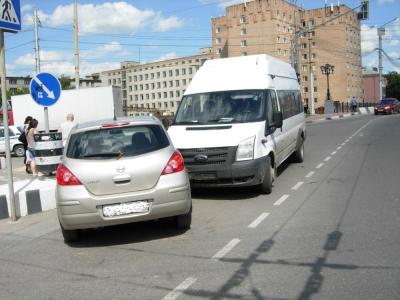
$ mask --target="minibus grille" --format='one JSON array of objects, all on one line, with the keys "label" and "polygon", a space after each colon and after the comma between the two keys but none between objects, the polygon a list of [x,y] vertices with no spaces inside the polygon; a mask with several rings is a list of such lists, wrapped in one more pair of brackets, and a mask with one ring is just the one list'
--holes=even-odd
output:
[{"label": "minibus grille", "polygon": [[184,159],[186,166],[205,165],[223,165],[229,160],[230,154],[233,150],[233,148],[227,147],[213,147],[211,148],[201,148],[183,149],[179,149]]}]

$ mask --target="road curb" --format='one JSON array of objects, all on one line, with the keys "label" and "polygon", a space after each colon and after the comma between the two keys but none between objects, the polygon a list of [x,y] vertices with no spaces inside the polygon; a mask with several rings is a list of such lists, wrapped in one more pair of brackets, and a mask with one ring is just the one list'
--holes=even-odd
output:
[{"label": "road curb", "polygon": [[374,112],[374,107],[361,107],[363,108],[359,108],[357,112],[347,113],[340,114],[336,115],[325,116],[317,119],[311,120],[307,120],[306,118],[306,123],[312,123],[330,120],[334,120],[338,119],[345,118],[353,116],[366,115],[375,113]]},{"label": "road curb", "polygon": [[[15,182],[14,187],[14,194],[16,213],[17,217],[21,217],[32,214],[49,210],[56,208],[55,195],[55,180],[49,179],[42,180],[35,178],[37,179],[24,180]],[[8,185],[2,185],[0,188],[0,219],[11,218],[10,203],[8,195]]]}]

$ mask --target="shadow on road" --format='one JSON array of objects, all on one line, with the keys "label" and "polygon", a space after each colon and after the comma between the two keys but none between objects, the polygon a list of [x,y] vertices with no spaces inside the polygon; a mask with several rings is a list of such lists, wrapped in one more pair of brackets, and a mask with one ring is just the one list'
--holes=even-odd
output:
[{"label": "shadow on road", "polygon": [[80,240],[78,242],[70,243],[69,245],[74,248],[97,247],[111,246],[136,243],[167,238],[184,234],[187,231],[175,228],[175,224],[173,218],[160,219],[162,220],[132,223],[128,224],[105,227],[105,228],[85,230],[81,232]]}]

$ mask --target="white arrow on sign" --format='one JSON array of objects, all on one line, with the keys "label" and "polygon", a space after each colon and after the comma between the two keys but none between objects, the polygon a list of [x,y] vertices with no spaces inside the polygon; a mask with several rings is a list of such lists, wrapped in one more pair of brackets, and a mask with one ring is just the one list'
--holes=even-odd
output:
[{"label": "white arrow on sign", "polygon": [[41,81],[36,75],[34,78],[33,78],[38,85],[45,91],[48,97],[48,98],[53,99],[55,99],[54,92],[49,90]]}]

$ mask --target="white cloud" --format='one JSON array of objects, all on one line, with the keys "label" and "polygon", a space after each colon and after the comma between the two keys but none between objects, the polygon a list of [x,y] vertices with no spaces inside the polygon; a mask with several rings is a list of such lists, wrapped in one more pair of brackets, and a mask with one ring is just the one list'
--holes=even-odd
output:
[{"label": "white cloud", "polygon": [[31,12],[33,9],[33,5],[29,4],[25,4],[21,6],[21,13]]},{"label": "white cloud", "polygon": [[165,18],[165,19],[160,16],[154,21],[154,23],[156,31],[164,32],[172,29],[179,28],[183,25],[183,22],[178,18],[174,16],[173,17]]},{"label": "white cloud", "polygon": [[178,57],[176,53],[174,52],[170,52],[172,53],[168,53],[162,56],[155,60],[156,61],[161,61],[171,59],[177,58]]},{"label": "white cloud", "polygon": [[[133,33],[145,27],[153,28],[157,31],[165,31],[183,26],[183,21],[174,16],[166,18],[162,16],[160,12],[156,12],[152,10],[140,10],[134,6],[126,2],[106,2],[101,4],[78,4],[78,12],[79,28],[80,34],[99,33]],[[40,10],[38,13],[41,23],[50,26],[55,27],[71,25],[73,21],[73,4],[68,5],[59,5],[50,15]],[[32,15],[24,15],[24,21],[26,25],[32,25]]]},{"label": "white cloud", "polygon": [[111,43],[103,45],[91,50],[86,50],[80,51],[80,57],[83,58],[91,58],[91,59],[103,57],[111,53],[118,53],[122,55],[125,55],[126,53],[119,42],[111,42]]},{"label": "white cloud", "polygon": [[[241,0],[218,0],[218,6],[222,8],[236,4],[248,2],[251,2],[251,0],[247,1]],[[213,4],[217,2],[214,0],[199,0],[200,3],[203,4],[207,5],[208,4]]]},{"label": "white cloud", "polygon": [[[45,51],[41,50],[40,53],[40,60],[44,62],[49,61],[62,61],[66,59],[67,59],[66,55],[63,53],[55,51]],[[27,53],[23,55],[18,57],[15,61],[16,66],[17,65],[24,66],[35,66],[35,57],[34,53]]]},{"label": "white cloud", "polygon": [[376,48],[378,47],[378,42],[377,29],[374,25],[374,27],[370,27],[363,24],[361,27],[361,50],[363,55],[370,53]]}]

